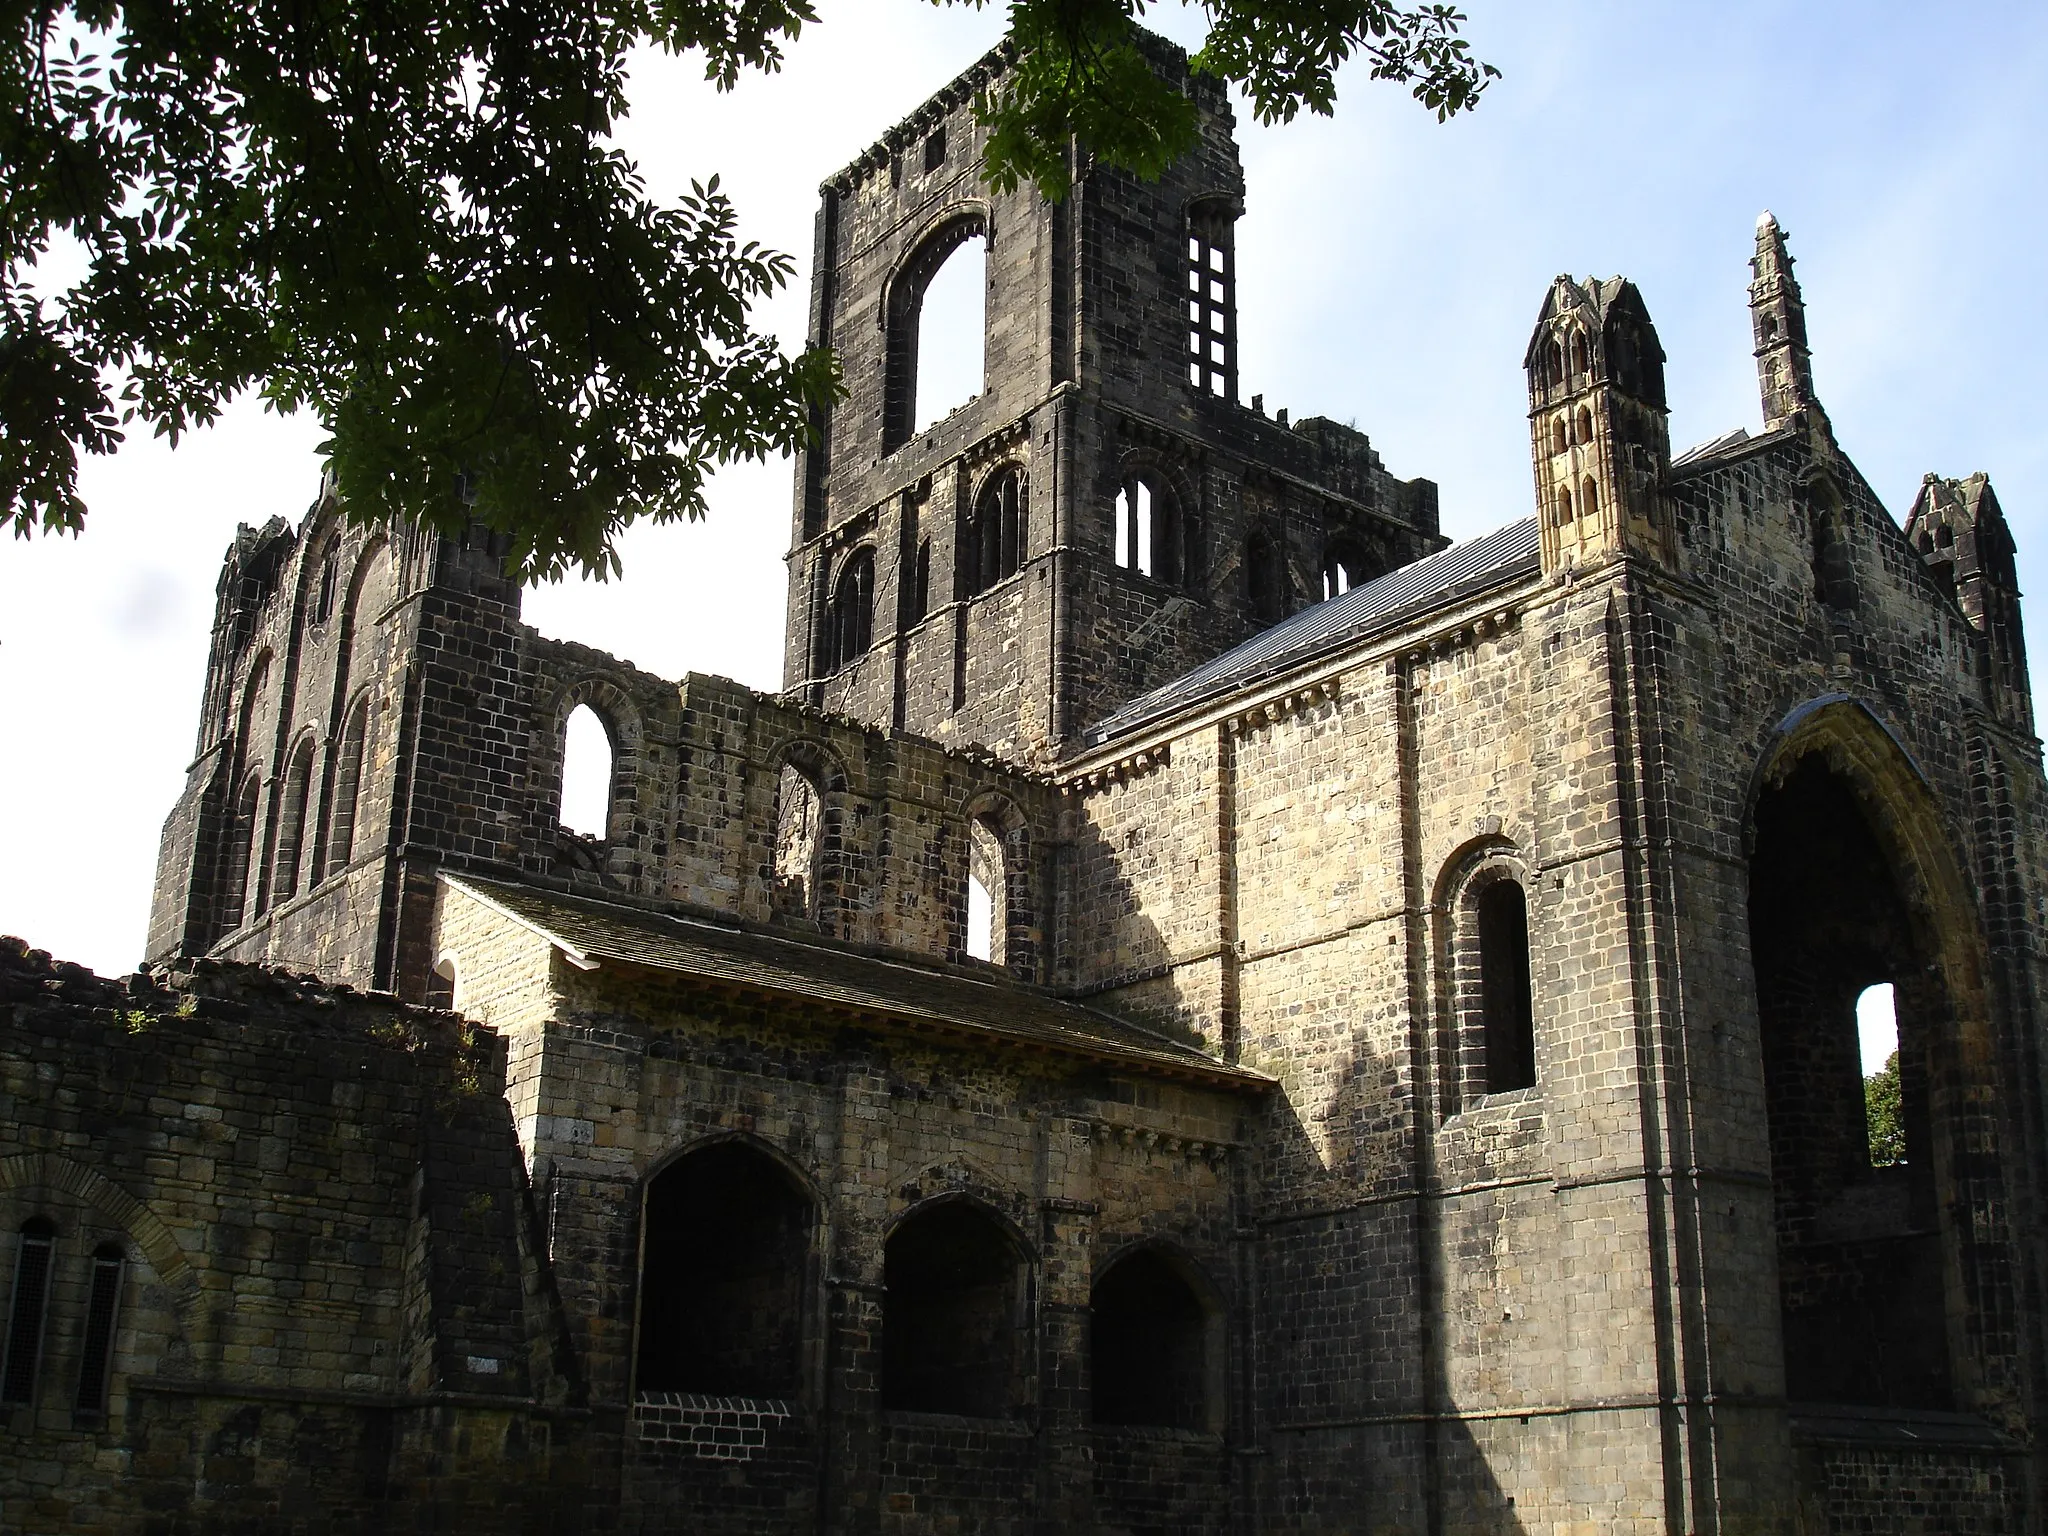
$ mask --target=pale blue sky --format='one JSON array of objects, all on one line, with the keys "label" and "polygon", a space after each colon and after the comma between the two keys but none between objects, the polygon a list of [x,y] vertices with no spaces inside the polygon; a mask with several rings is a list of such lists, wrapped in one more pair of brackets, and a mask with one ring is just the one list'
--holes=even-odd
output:
[{"label": "pale blue sky", "polygon": [[[2048,593],[2048,285],[2043,282],[2048,7],[2037,4],[1725,3],[1473,3],[1469,35],[1506,73],[1474,115],[1443,127],[1399,92],[1347,75],[1337,118],[1263,130],[1241,118],[1249,207],[1239,230],[1243,394],[1357,423],[1396,473],[1440,482],[1445,530],[1462,538],[1527,514],[1531,497],[1519,359],[1548,280],[1558,272],[1629,275],[1642,287],[1666,348],[1677,446],[1758,421],[1744,294],[1756,213],[1769,206],[1788,229],[1808,302],[1817,386],[1846,448],[1901,517],[1923,472],[1990,472],[2019,539],[2023,586]],[[271,419],[245,404],[173,453],[146,441],[85,472],[91,522],[84,539],[0,546],[0,929],[112,973],[140,957],[159,827],[192,749],[218,562],[237,522],[301,514],[316,489],[315,426]],[[716,100],[684,61],[643,60],[626,140],[658,194],[719,170],[750,234],[799,258],[800,280],[764,317],[791,342],[801,340],[816,185],[996,40],[1002,13],[938,10],[920,0],[825,0],[825,22],[796,46],[786,73]],[[760,687],[777,686],[790,476],[782,463],[722,475],[709,524],[630,536],[623,583],[546,588],[528,600],[530,620],[665,673],[720,672]],[[1153,20],[1182,41],[1199,40],[1199,14],[1165,6]],[[2048,610],[2031,611],[2036,675],[2048,676]]]}]

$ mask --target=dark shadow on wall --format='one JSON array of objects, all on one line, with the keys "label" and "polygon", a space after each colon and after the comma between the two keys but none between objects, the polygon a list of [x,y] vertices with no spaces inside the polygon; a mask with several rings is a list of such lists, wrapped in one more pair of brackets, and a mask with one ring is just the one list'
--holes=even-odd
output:
[{"label": "dark shadow on wall", "polygon": [[[1453,1290],[1441,1255],[1473,1246],[1446,1232],[1433,1205],[1410,1197],[1419,1185],[1416,1117],[1430,1109],[1408,1096],[1416,1065],[1372,1048],[1363,1025],[1382,1002],[1349,985],[1337,997],[1292,1000],[1283,1018],[1240,1020],[1235,977],[1221,982],[1225,1020],[1206,1028],[1189,1022],[1215,1008],[1215,995],[1183,993],[1166,966],[1168,941],[1148,918],[1130,916],[1115,939],[1136,982],[1087,1000],[1219,1056],[1242,1035],[1281,1086],[1246,1112],[1232,1165],[1241,1231],[1257,1233],[1221,1296],[1227,1317],[1223,1451],[1232,1472],[1198,1508],[1175,1502],[1131,1472],[1162,1476],[1163,1428],[1121,1431],[1125,1443],[1097,1435],[1097,1525],[1106,1532],[1216,1531],[1225,1504],[1241,1528],[1331,1533],[1378,1530],[1518,1536],[1527,1528],[1494,1467],[1522,1459],[1514,1442],[1531,1431],[1515,1417],[1488,1421],[1484,1440],[1466,1420],[1442,1416],[1450,1395],[1439,1351],[1450,1305],[1499,1316],[1483,1287]],[[1130,851],[1113,849],[1094,823],[1083,823],[1077,866],[1111,872]],[[1094,910],[1139,914],[1135,888],[1112,873],[1084,897]],[[1160,1307],[1147,1326],[1162,1337],[1175,1326],[1171,1308]],[[1206,1454],[1188,1466],[1215,1466]],[[1133,1457],[1140,1436],[1154,1439]]]}]

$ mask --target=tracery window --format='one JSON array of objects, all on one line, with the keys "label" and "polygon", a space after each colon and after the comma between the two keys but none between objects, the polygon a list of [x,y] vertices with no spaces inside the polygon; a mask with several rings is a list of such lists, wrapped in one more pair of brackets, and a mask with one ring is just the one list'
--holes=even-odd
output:
[{"label": "tracery window", "polygon": [[1118,566],[1165,583],[1177,584],[1184,578],[1183,526],[1176,498],[1162,479],[1149,471],[1139,470],[1128,473],[1114,503],[1115,559]]},{"label": "tracery window", "polygon": [[969,595],[980,593],[1013,575],[1022,567],[1025,528],[1025,484],[1022,471],[1009,465],[989,478],[977,497],[965,531],[963,543],[965,586]]},{"label": "tracery window", "polygon": [[1234,286],[1234,217],[1229,204],[1214,200],[1191,209],[1189,221],[1187,275],[1189,380],[1198,390],[1233,401],[1237,394]]},{"label": "tracery window", "polygon": [[874,564],[872,548],[861,548],[846,561],[834,585],[826,616],[823,673],[837,672],[867,652],[872,642]]}]

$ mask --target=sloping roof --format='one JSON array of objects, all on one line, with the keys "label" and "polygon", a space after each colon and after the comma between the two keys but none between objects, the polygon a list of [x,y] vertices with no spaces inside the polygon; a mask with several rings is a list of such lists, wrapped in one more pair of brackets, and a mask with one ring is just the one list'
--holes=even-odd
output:
[{"label": "sloping roof", "polygon": [[1086,732],[1088,746],[1099,745],[1142,724],[1262,680],[1322,654],[1386,630],[1419,613],[1514,580],[1536,569],[1540,558],[1536,519],[1529,518],[1419,560],[1340,596],[1317,603],[1216,658],[1130,702]]},{"label": "sloping roof", "polygon": [[1716,437],[1695,445],[1676,455],[1672,462],[1674,468],[1686,466],[1698,461],[1704,461],[1747,444],[1751,438],[1746,428],[1738,427]]},{"label": "sloping roof", "polygon": [[1084,1056],[1143,1072],[1205,1079],[1241,1091],[1263,1091],[1272,1081],[1262,1074],[1217,1061],[1191,1046],[1102,1011],[994,976],[985,979],[930,965],[863,954],[828,944],[655,912],[573,895],[444,871],[441,880],[536,932],[580,966],[629,965],[790,998],[852,1008],[917,1028]]}]

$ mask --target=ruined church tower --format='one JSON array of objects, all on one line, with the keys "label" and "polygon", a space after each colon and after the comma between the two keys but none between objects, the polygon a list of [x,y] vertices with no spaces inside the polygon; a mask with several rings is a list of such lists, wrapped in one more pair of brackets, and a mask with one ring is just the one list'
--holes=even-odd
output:
[{"label": "ruined church tower", "polygon": [[[1361,432],[1323,419],[1289,422],[1239,398],[1234,233],[1245,197],[1228,96],[1169,43],[1147,37],[1155,67],[1187,88],[1201,115],[1200,142],[1154,183],[1082,162],[1069,197],[1053,203],[1031,186],[993,193],[981,179],[984,136],[971,102],[1007,65],[994,53],[940,92],[820,189],[810,337],[839,351],[848,397],[818,420],[819,441],[799,461],[790,556],[785,688],[806,703],[946,741],[981,744],[1045,766],[1120,703],[1185,672],[1330,591],[1350,588],[1440,547],[1434,484],[1393,478]],[[919,358],[973,341],[920,326],[925,291],[943,265],[979,250],[987,263],[982,388],[936,422],[917,420]]]}]

